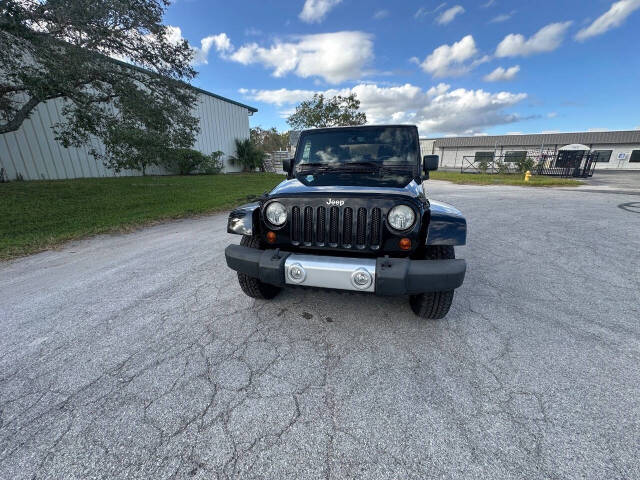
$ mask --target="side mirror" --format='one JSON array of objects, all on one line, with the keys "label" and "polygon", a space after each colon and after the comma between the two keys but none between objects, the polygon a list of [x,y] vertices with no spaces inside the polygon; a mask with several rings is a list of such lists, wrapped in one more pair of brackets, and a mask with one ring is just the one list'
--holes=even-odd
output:
[{"label": "side mirror", "polygon": [[424,173],[428,175],[429,171],[434,171],[438,169],[439,160],[439,156],[437,155],[425,155],[423,158],[423,169]]},{"label": "side mirror", "polygon": [[287,173],[287,177],[291,177],[292,162],[293,164],[292,159],[284,159],[282,162],[283,166],[283,170]]}]

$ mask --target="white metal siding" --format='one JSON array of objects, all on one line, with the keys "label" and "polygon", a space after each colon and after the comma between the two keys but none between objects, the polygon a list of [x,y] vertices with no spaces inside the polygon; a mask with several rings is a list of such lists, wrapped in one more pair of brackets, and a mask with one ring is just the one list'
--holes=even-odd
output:
[{"label": "white metal siding", "polygon": [[421,138],[420,141],[420,146],[421,154],[422,156],[429,155],[434,153],[434,146],[435,140],[429,139],[425,139]]},{"label": "white metal siding", "polygon": [[[91,147],[64,148],[55,140],[52,126],[62,120],[63,101],[59,98],[39,105],[29,119],[25,120],[18,131],[0,135],[0,167],[5,169],[10,180],[15,180],[20,174],[25,180],[140,175],[138,171],[121,171],[119,175],[88,154]],[[228,158],[235,153],[234,139],[245,139],[249,137],[249,111],[244,107],[198,92],[198,103],[194,111],[200,120],[200,132],[193,147],[206,155],[218,150],[224,152],[225,171],[237,171],[241,168],[230,165]],[[147,174],[165,174],[164,169],[157,167],[149,168]],[[103,148],[102,143],[94,138],[91,145],[99,150]]]},{"label": "white metal siding", "polygon": [[[540,149],[541,145],[517,145],[490,147],[438,147],[436,144],[434,153],[440,155],[440,166],[450,168],[459,168],[463,166],[464,161],[464,157],[473,157],[476,152],[485,151],[494,151],[496,155],[502,155],[509,151],[516,151],[520,150],[535,151]],[[612,154],[609,162],[603,163],[600,162],[596,163],[596,169],[619,169],[640,170],[640,163],[629,163],[632,150],[640,150],[640,144],[590,144],[591,150],[612,150]],[[545,145],[545,151],[552,152],[565,145]],[[625,159],[618,160],[618,153],[625,153]]]},{"label": "white metal siding", "polygon": [[[640,170],[640,163],[630,163],[629,160],[631,156],[631,152],[634,150],[640,150],[640,144],[626,144],[619,145],[593,144],[591,147],[592,151],[599,150],[613,150],[609,162],[600,162],[596,163],[596,169],[623,169]],[[618,154],[625,153],[625,158],[618,160]]]}]

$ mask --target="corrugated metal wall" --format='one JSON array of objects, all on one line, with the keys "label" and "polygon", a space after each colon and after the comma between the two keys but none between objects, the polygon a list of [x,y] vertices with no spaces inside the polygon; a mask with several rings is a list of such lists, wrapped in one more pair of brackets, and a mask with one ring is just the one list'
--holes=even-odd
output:
[{"label": "corrugated metal wall", "polygon": [[[440,155],[440,166],[450,168],[459,168],[463,166],[469,166],[468,162],[465,162],[465,157],[471,158],[474,157],[476,152],[493,152],[499,156],[504,155],[506,152],[524,150],[530,153],[529,155],[536,157],[542,147],[548,153],[555,154],[562,144],[556,145],[528,145],[508,146],[482,147],[439,147],[436,143],[435,148],[435,153]],[[640,144],[623,144],[619,145],[609,144],[593,144],[589,145],[592,151],[601,150],[611,150],[612,152],[609,162],[596,163],[596,170],[607,169],[619,169],[640,170],[640,163],[630,163],[631,153],[635,150],[640,150]]]},{"label": "corrugated metal wall", "polygon": [[[138,171],[122,171],[118,175],[89,154],[90,147],[64,149],[55,139],[52,126],[61,120],[63,100],[57,99],[39,105],[18,131],[0,135],[0,167],[5,169],[10,180],[15,180],[20,174],[24,180],[49,179],[59,179],[83,177],[98,177],[132,175],[140,175]],[[199,100],[195,113],[200,119],[200,130],[194,148],[206,154],[219,150],[224,152],[225,171],[237,171],[241,169],[229,164],[228,157],[235,153],[234,140],[249,138],[249,111],[245,108],[202,93],[198,93]],[[148,174],[165,174],[162,168],[153,167],[148,170]],[[94,139],[93,144],[98,150],[103,148],[102,143]]]}]

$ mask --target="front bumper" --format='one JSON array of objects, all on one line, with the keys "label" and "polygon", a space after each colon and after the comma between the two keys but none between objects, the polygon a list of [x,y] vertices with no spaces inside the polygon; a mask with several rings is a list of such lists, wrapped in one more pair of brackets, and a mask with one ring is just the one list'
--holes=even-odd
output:
[{"label": "front bumper", "polygon": [[238,245],[229,245],[225,251],[227,265],[232,269],[258,279],[265,283],[281,286],[292,285],[370,292],[379,295],[403,295],[452,290],[462,285],[466,270],[466,262],[460,259],[440,260],[413,260],[405,258],[367,258],[339,257],[319,255],[303,255],[273,250],[260,250]]}]

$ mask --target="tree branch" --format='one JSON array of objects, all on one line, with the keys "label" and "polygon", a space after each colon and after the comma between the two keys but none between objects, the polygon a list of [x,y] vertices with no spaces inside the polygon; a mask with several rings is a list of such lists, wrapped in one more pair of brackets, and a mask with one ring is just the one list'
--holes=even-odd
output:
[{"label": "tree branch", "polygon": [[0,125],[0,134],[3,134],[15,131],[17,131],[20,127],[26,118],[27,119],[35,107],[39,104],[41,100],[35,97],[31,97],[12,117],[7,123]]}]

